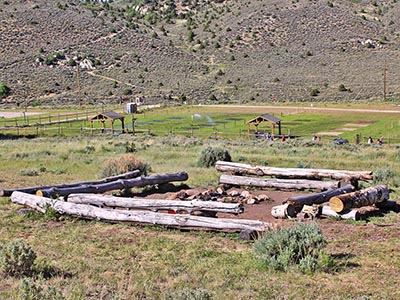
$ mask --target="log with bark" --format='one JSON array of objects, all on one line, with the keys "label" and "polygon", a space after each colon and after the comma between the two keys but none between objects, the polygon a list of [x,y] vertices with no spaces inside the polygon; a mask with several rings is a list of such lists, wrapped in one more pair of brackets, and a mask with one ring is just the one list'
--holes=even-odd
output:
[{"label": "log with bark", "polygon": [[378,186],[372,187],[362,190],[332,197],[329,201],[329,206],[335,211],[339,213],[347,209],[363,207],[364,206],[369,206],[375,203],[385,201],[389,199],[389,188],[385,185],[380,185]]},{"label": "log with bark", "polygon": [[347,186],[340,188],[330,190],[319,193],[316,193],[308,195],[302,195],[290,197],[285,200],[284,203],[288,203],[298,207],[305,205],[308,205],[321,204],[329,201],[330,198],[335,196],[352,192],[356,189],[351,185],[347,185]]},{"label": "log with bark", "polygon": [[261,178],[240,176],[221,174],[219,182],[221,184],[226,184],[240,186],[247,186],[267,188],[272,188],[288,190],[297,190],[312,189],[323,190],[334,189],[338,187],[338,181],[319,181],[315,180],[295,179],[285,179],[265,178]]},{"label": "log with bark", "polygon": [[87,194],[72,194],[68,196],[67,201],[76,204],[88,204],[100,207],[117,208],[124,208],[138,210],[163,211],[186,212],[191,213],[195,211],[220,212],[222,213],[241,214],[244,210],[242,204],[236,203],[223,203],[215,201],[209,201],[193,200],[189,201],[173,200],[135,198],[117,197],[109,195]]},{"label": "log with bark", "polygon": [[95,185],[102,184],[122,179],[130,179],[135,178],[140,176],[141,174],[140,170],[135,170],[130,172],[129,172],[110,177],[103,178],[99,180],[95,181],[88,181],[65,184],[52,185],[40,186],[21,188],[13,189],[0,190],[0,196],[10,197],[14,191],[18,191],[31,194],[35,194],[38,190],[42,190],[54,188],[67,188],[80,186],[85,185]]},{"label": "log with bark", "polygon": [[271,211],[271,215],[275,218],[281,218],[279,219],[288,218],[295,218],[298,212],[294,206],[290,204],[286,203],[287,204],[284,204],[272,207]]},{"label": "log with bark", "polygon": [[269,176],[283,178],[313,179],[329,178],[340,180],[346,179],[367,180],[372,179],[372,171],[352,171],[342,170],[320,169],[294,168],[281,168],[262,166],[253,166],[246,164],[222,161],[216,161],[216,170],[223,173],[228,173],[238,175],[246,175]]},{"label": "log with bark", "polygon": [[177,172],[179,173],[163,174],[157,174],[146,177],[141,177],[130,179],[121,179],[114,181],[102,184],[92,185],[90,184],[77,186],[66,188],[62,188],[54,187],[47,189],[37,190],[36,195],[40,196],[49,197],[66,196],[70,194],[81,193],[103,193],[108,191],[117,190],[135,187],[142,187],[148,185],[162,184],[177,181],[186,181],[188,178],[188,174],[185,172]]},{"label": "log with bark", "polygon": [[45,213],[49,207],[61,214],[66,214],[87,219],[103,220],[113,222],[131,222],[145,224],[150,224],[181,228],[198,228],[226,231],[239,231],[248,229],[260,232],[277,227],[272,224],[260,221],[239,219],[211,218],[176,214],[158,213],[147,211],[139,211],[99,208],[91,205],[81,204],[77,204],[19,192],[14,192],[11,196],[11,202],[30,207],[41,212]]}]

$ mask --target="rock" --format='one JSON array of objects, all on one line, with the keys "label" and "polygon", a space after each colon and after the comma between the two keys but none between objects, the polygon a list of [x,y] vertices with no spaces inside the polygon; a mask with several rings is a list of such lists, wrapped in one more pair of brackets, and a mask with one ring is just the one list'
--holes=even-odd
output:
[{"label": "rock", "polygon": [[256,204],[257,202],[255,198],[248,198],[246,201],[246,203],[251,205],[252,204]]},{"label": "rock", "polygon": [[258,237],[258,232],[255,230],[249,229],[247,229],[240,232],[240,239],[245,240],[256,240]]},{"label": "rock", "polygon": [[261,194],[257,196],[257,198],[260,202],[263,201],[268,201],[272,199],[267,195],[265,194]]},{"label": "rock", "polygon": [[234,196],[239,196],[240,195],[239,191],[235,190],[233,190],[227,193],[229,194],[227,195],[231,196],[236,197]]}]

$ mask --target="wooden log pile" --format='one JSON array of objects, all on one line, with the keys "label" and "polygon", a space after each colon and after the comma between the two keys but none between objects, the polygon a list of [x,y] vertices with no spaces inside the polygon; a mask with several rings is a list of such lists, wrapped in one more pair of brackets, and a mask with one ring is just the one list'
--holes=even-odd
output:
[{"label": "wooden log pile", "polygon": [[[26,206],[45,213],[47,209],[51,208],[61,214],[66,214],[87,219],[102,220],[112,222],[131,222],[135,223],[161,225],[175,228],[208,229],[222,231],[243,231],[247,230],[261,232],[268,230],[275,227],[273,224],[254,220],[219,218],[202,217],[189,214],[175,214],[155,212],[147,210],[130,210],[127,208],[150,207],[148,203],[144,203],[143,200],[137,205],[129,204],[127,199],[123,199],[120,203],[116,203],[116,198],[104,197],[100,197],[100,195],[73,195],[68,197],[73,202],[47,198],[15,191],[11,196],[11,202]],[[241,211],[240,205],[236,204],[227,204],[215,202],[201,203],[192,203],[192,207],[188,208],[186,204],[182,201],[181,206],[177,206],[177,203],[170,204],[166,202],[163,206],[159,203],[154,207],[157,209],[175,209],[178,213],[182,209],[187,210],[192,208],[193,210],[202,209],[217,209],[216,205],[210,207],[208,203],[216,203],[224,213],[228,209],[236,213]],[[93,203],[97,205],[106,205],[106,203],[116,205],[122,209],[116,209],[96,206],[88,203]]]},{"label": "wooden log pile", "polygon": [[348,186],[316,194],[291,197],[285,200],[284,204],[273,207],[271,213],[274,217],[279,218],[310,217],[333,217],[341,219],[350,219],[357,220],[364,219],[370,216],[383,215],[383,211],[400,211],[400,205],[395,201],[389,201],[389,188],[385,185],[379,185],[361,190],[355,192],[353,186]]},{"label": "wooden log pile", "polygon": [[350,184],[354,186],[358,186],[358,180],[368,180],[372,179],[372,171],[352,171],[342,170],[320,169],[286,168],[279,168],[263,166],[253,166],[246,164],[221,161],[216,162],[216,170],[221,173],[219,183],[232,186],[247,186],[261,188],[272,188],[280,190],[316,190],[323,191],[332,190]]}]

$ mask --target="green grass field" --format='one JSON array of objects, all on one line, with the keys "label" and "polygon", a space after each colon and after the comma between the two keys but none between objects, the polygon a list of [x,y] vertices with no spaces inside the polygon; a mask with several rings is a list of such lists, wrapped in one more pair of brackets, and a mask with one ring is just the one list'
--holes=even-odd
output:
[{"label": "green grass field", "polygon": [[[45,278],[37,279],[44,286],[52,286],[62,293],[65,299],[165,299],[166,295],[189,290],[195,293],[202,291],[213,299],[398,299],[400,295],[397,282],[400,268],[399,215],[394,213],[360,222],[349,222],[333,220],[318,220],[328,241],[327,251],[336,258],[340,267],[335,273],[318,272],[310,276],[294,271],[283,273],[266,270],[254,256],[251,243],[239,240],[237,234],[197,232],[183,232],[151,226],[139,226],[88,221],[63,216],[56,218],[39,214],[23,215],[18,213],[19,206],[10,203],[9,198],[0,198],[0,247],[10,241],[22,240],[32,246],[37,254],[36,274],[46,273]],[[392,190],[391,199],[398,199],[400,192],[400,153],[397,146],[386,144],[382,147],[364,144],[335,145],[324,139],[319,143],[303,140],[268,143],[264,140],[228,139],[212,136],[205,138],[170,135],[153,136],[145,134],[134,135],[97,135],[93,136],[24,138],[4,141],[0,144],[0,189],[63,183],[97,179],[105,161],[131,151],[140,159],[149,163],[153,173],[169,173],[185,170],[189,175],[188,185],[193,188],[217,187],[219,175],[213,168],[201,168],[197,164],[201,151],[208,146],[222,147],[230,152],[233,160],[244,163],[282,167],[307,167],[358,170],[372,170],[376,176],[375,181],[364,185],[387,183]],[[213,115],[211,109],[206,107],[201,111],[184,107],[148,112],[138,115],[138,121],[167,119],[172,116],[182,116],[182,119],[170,119],[181,127],[195,113],[221,120],[219,111]],[[335,123],[313,114],[285,114],[281,117],[287,122],[299,122],[299,119],[310,120],[313,129],[323,130],[360,120],[358,116],[331,116]],[[0,273],[0,299],[20,299],[18,290],[21,279]],[[388,117],[369,125],[379,130],[392,122]],[[251,112],[232,112],[233,116],[245,118],[258,115]],[[163,122],[154,122],[161,128]],[[286,226],[294,222],[280,223]],[[233,119],[230,125],[235,128]],[[176,299],[194,299],[181,297]],[[362,120],[368,119],[364,114]]]}]

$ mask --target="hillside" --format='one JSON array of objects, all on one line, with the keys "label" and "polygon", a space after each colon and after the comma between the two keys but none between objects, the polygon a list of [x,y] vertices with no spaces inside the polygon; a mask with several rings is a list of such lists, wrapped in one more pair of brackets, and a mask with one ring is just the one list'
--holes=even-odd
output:
[{"label": "hillside", "polygon": [[[231,103],[314,101],[366,101],[384,99],[384,68],[386,60],[386,91],[388,100],[398,100],[400,76],[397,66],[400,62],[400,18],[400,4],[396,0],[388,1],[337,0],[331,1],[287,0],[211,1],[206,0],[166,1],[139,1],[117,0],[101,3],[74,0],[64,1],[13,1],[1,0],[0,5],[0,81],[10,88],[11,94],[1,100],[3,105],[55,105],[116,103],[124,96],[134,97],[141,94],[150,101],[163,102],[186,99],[190,103]],[[81,62],[86,62],[85,66],[77,67]]]}]

